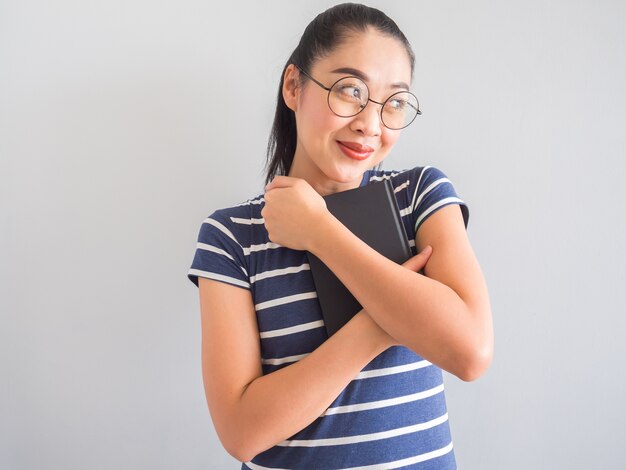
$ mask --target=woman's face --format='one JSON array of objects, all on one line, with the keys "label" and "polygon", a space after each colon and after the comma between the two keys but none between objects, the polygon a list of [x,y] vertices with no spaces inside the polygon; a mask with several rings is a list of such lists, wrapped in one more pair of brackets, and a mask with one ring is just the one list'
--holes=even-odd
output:
[{"label": "woman's face", "polygon": [[[398,138],[401,131],[385,128],[380,119],[380,105],[369,102],[363,111],[355,116],[347,118],[334,115],[327,103],[328,92],[309,79],[301,86],[292,85],[298,83],[299,71],[291,66],[287,71],[283,95],[288,106],[295,112],[297,128],[297,146],[289,176],[304,178],[322,195],[358,187],[365,171],[381,162],[388,154]],[[358,76],[368,85],[370,99],[381,103],[397,91],[406,90],[411,80],[411,72],[409,58],[404,45],[397,40],[373,30],[351,36],[329,55],[314,62],[308,73],[328,88],[340,78],[350,75]]]}]

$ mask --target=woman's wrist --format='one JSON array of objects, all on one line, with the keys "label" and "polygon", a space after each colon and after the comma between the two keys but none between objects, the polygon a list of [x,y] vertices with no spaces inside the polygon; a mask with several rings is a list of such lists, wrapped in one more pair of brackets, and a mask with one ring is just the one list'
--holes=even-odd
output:
[{"label": "woman's wrist", "polygon": [[345,229],[345,227],[330,211],[326,210],[323,214],[315,218],[317,219],[309,232],[309,236],[307,242],[307,250],[314,254],[319,258],[321,258],[321,254],[330,246],[337,235],[338,230]]},{"label": "woman's wrist", "polygon": [[378,352],[378,354],[393,346],[399,345],[399,343],[380,327],[364,309],[361,309],[351,321],[355,321],[355,329],[357,327],[359,336],[368,340],[371,341]]}]

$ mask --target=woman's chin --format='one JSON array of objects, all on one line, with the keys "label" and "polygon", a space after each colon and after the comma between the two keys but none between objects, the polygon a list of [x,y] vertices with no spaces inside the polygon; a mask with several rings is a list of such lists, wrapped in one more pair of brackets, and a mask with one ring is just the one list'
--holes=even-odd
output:
[{"label": "woman's chin", "polygon": [[359,187],[363,177],[364,170],[358,171],[350,170],[352,171],[344,171],[337,170],[335,171],[326,173],[326,176],[330,182],[336,183],[338,187],[339,187],[343,190]]}]

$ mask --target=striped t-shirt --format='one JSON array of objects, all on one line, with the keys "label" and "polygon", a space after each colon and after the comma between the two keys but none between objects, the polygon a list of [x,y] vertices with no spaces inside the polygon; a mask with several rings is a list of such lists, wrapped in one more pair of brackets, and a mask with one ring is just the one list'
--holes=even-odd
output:
[{"label": "striped t-shirt", "polygon": [[[456,469],[445,399],[441,369],[422,358],[406,347],[394,346],[377,356],[351,381],[325,412],[312,423],[291,437],[242,464],[242,469],[320,469],[373,468]],[[270,241],[260,213],[265,203],[262,194],[241,204],[216,211],[202,222],[194,258],[188,273],[188,278],[198,286],[198,276],[231,284],[250,291],[255,307],[260,340],[263,374],[268,374],[302,359],[328,339],[305,251],[284,248]],[[459,204],[467,227],[468,208],[457,195],[449,179],[438,169],[431,167],[417,167],[400,171],[370,170],[364,173],[361,186],[388,178],[392,184],[413,254],[417,252],[414,240],[417,229],[433,213],[446,205]]]}]

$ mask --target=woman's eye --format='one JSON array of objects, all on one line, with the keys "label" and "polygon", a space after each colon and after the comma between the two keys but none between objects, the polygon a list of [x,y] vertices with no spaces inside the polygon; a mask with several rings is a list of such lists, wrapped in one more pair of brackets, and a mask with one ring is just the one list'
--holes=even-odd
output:
[{"label": "woman's eye", "polygon": [[406,100],[398,99],[393,99],[388,102],[388,105],[391,111],[403,111],[405,108],[407,104]]},{"label": "woman's eye", "polygon": [[359,87],[355,85],[343,85],[340,90],[341,95],[348,98],[359,100],[361,100],[363,93],[360,87]]}]

